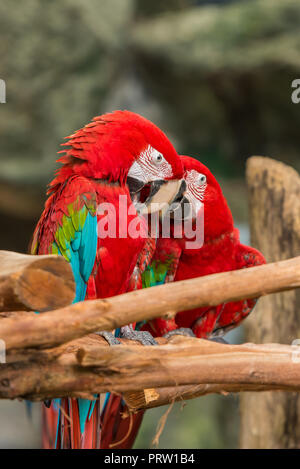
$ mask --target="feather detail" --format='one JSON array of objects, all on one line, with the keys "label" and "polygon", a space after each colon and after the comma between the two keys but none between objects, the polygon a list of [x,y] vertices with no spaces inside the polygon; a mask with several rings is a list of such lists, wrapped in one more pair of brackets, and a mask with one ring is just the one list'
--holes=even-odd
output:
[{"label": "feather detail", "polygon": [[[46,207],[34,236],[33,252],[60,254],[71,264],[76,284],[76,294],[74,302],[83,301],[86,295],[87,283],[92,272],[95,261],[97,249],[97,225],[96,208],[97,202],[95,189],[88,181],[82,178],[72,178],[58,194],[53,194],[47,202]],[[61,399],[60,405],[62,409],[58,411],[54,408],[44,411],[44,415],[50,414],[49,421],[57,420],[57,427],[59,431],[55,436],[60,445],[65,446],[69,440],[65,434],[66,420],[62,411],[68,412],[68,406],[67,399]],[[91,403],[82,399],[78,403],[78,413],[81,434],[83,433],[86,419]],[[49,428],[45,417],[45,426]],[[54,439],[52,435],[51,442]]]},{"label": "feather detail", "polygon": [[[126,228],[136,220],[137,214],[132,208],[129,190],[126,184],[128,171],[133,164],[149,146],[162,154],[169,165],[170,171],[168,178],[182,178],[182,165],[174,148],[163,132],[145,118],[128,111],[116,111],[116,112],[97,117],[91,122],[68,137],[58,160],[61,164],[48,188],[48,196],[43,213],[33,235],[32,254],[60,254],[71,264],[76,284],[76,294],[74,302],[82,301],[91,298],[105,298],[126,292],[130,286],[130,280],[139,255],[144,247],[148,232],[142,218],[137,222],[143,227],[138,237],[112,235],[105,236],[104,229],[99,228],[103,219],[99,209],[100,204],[108,202],[114,206],[117,216],[117,231],[122,221],[122,215],[119,209],[119,196],[125,194],[127,202]],[[55,447],[63,448],[71,446],[73,448],[100,447],[101,442],[100,419],[101,406],[98,398],[94,401],[79,399],[61,399],[57,409],[53,403],[49,412],[44,409],[45,425],[49,419],[46,446],[52,447],[55,440]],[[147,248],[140,259],[140,271],[136,280],[135,288],[142,287],[141,274],[153,253],[153,249]],[[58,430],[54,432],[55,422]],[[127,212],[131,206],[131,214]]]}]

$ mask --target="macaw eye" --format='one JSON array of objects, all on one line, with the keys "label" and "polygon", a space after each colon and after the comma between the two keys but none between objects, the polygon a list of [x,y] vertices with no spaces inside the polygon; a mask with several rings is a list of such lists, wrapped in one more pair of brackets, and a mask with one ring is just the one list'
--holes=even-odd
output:
[{"label": "macaw eye", "polygon": [[203,185],[204,184],[206,183],[207,179],[205,175],[200,174],[198,180],[199,184]]},{"label": "macaw eye", "polygon": [[163,161],[164,160],[163,156],[159,153],[153,156],[153,161],[156,165],[160,165]]}]

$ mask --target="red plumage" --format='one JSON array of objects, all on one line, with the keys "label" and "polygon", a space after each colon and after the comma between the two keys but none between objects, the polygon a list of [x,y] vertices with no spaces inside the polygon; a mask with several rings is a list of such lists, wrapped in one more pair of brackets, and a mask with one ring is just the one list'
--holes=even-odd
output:
[{"label": "red plumage", "polygon": [[[159,237],[157,243],[152,265],[156,268],[161,265],[167,266],[166,282],[184,280],[211,274],[245,268],[265,263],[265,259],[261,253],[253,248],[240,244],[238,229],[234,228],[232,215],[218,182],[208,169],[201,162],[189,157],[181,157],[184,168],[186,181],[189,170],[206,176],[206,187],[200,210],[204,210],[204,243],[202,247],[195,249],[187,248],[187,239],[184,235],[181,239]],[[174,319],[170,320],[158,318],[143,326],[142,330],[147,330],[155,336],[161,336],[180,327],[191,328],[197,337],[206,338],[225,333],[230,329],[238,326],[242,320],[246,318],[253,308],[256,300],[252,299],[219,305],[213,308],[202,308],[178,313]],[[116,410],[120,409],[125,416],[120,427],[115,426],[115,433],[110,434],[111,438],[107,444],[113,443],[114,448],[131,448],[138,432],[144,414],[143,410],[135,414],[130,414],[128,410],[117,395],[113,400],[114,410],[114,419],[120,421],[120,415]],[[117,445],[121,440],[121,446]]]},{"label": "red plumage", "polygon": [[[218,182],[205,165],[190,157],[181,157],[186,177],[188,171],[194,170],[206,176],[207,184],[203,200],[204,220],[204,245],[199,249],[191,249],[186,247],[186,238],[178,239],[165,239],[159,238],[153,260],[159,263],[164,263],[172,254],[173,262],[176,266],[174,277],[174,282],[207,275],[250,267],[266,263],[262,253],[251,247],[245,246],[240,243],[238,230],[234,227],[232,215]],[[151,328],[148,324],[147,329],[156,335],[162,335],[170,330],[182,327],[191,328],[197,337],[209,337],[222,334],[239,325],[242,320],[246,318],[254,306],[256,300],[247,300],[222,304],[212,308],[199,308],[194,310],[181,312],[177,314],[174,320],[168,320],[158,319],[151,322]]]},{"label": "red plumage", "polygon": [[121,396],[112,393],[109,400],[103,416],[102,417],[102,427],[103,431],[102,442],[102,448],[107,449],[128,449],[132,447],[141,424],[143,418],[144,412],[139,412],[134,414],[128,411],[128,409]]},{"label": "red plumage", "polygon": [[[113,296],[141,286],[140,279],[134,285],[129,283],[131,277],[139,256],[147,242],[147,227],[143,218],[139,218],[132,204],[128,187],[126,183],[129,170],[147,149],[152,148],[163,155],[168,172],[164,180],[182,178],[182,165],[174,148],[163,132],[153,124],[139,115],[126,111],[118,111],[95,118],[92,122],[68,137],[67,149],[63,151],[63,156],[58,160],[62,165],[57,171],[55,179],[50,183],[45,209],[37,225],[32,242],[32,254],[61,254],[71,263],[76,283],[76,301]],[[60,403],[60,414],[56,447],[67,448],[97,448],[101,446],[100,435],[100,404],[98,398],[92,415],[87,420],[84,433],[80,433],[79,404],[76,399],[62,399]],[[54,447],[57,424],[57,412],[52,405],[51,409],[44,409],[44,447]],[[115,214],[116,230],[104,236],[104,227],[100,225],[110,212],[99,213],[99,204],[109,203]],[[131,237],[126,230],[126,237],[119,236],[119,225],[125,223],[126,228],[137,219],[140,228],[138,236]],[[161,178],[161,172],[156,176],[156,167],[152,167],[149,182]],[[125,211],[122,215],[119,205],[119,196],[125,196]],[[126,211],[126,221],[122,218]]]}]

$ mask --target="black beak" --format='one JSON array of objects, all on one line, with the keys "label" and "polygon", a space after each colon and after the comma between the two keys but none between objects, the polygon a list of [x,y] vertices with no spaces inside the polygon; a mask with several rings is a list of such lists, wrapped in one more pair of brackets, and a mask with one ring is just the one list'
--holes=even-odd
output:
[{"label": "black beak", "polygon": [[190,217],[192,207],[188,199],[184,196],[180,200],[173,203],[170,208],[170,218],[173,219],[179,220],[183,220]]},{"label": "black beak", "polygon": [[[140,179],[133,178],[129,176],[127,179],[127,183],[129,188],[130,194],[130,195],[134,195],[141,191],[146,184],[144,182],[139,180]],[[150,189],[149,194],[145,203],[150,203],[155,194],[159,191],[162,185],[166,183],[166,181],[162,180],[158,180],[150,183]]]},{"label": "black beak", "polygon": [[140,204],[140,191],[147,185],[149,186],[149,193],[145,201],[141,202],[142,207],[140,210],[140,214],[144,215],[149,213],[158,212],[162,215],[173,202],[181,199],[186,189],[186,184],[184,180],[171,180],[167,181],[163,180],[158,180],[150,182],[146,184],[136,178],[128,177],[127,182],[131,197],[135,204]]},{"label": "black beak", "polygon": [[129,176],[127,178],[127,183],[129,188],[130,194],[131,195],[133,195],[140,191],[145,185],[145,183],[144,182],[139,180],[140,179],[133,178]]},{"label": "black beak", "polygon": [[180,220],[184,220],[185,218],[189,218],[191,211],[192,208],[190,203],[188,199],[184,196],[187,186],[185,180],[182,180],[182,183],[180,189],[169,210],[170,218]]},{"label": "black beak", "polygon": [[150,203],[156,193],[160,190],[161,186],[165,184],[167,182],[163,180],[156,180],[158,181],[153,181],[150,186],[150,190],[149,194],[145,203],[148,204]]},{"label": "black beak", "polygon": [[[138,180],[140,179],[133,178],[129,176],[128,178],[127,176],[127,185],[128,185],[131,197],[135,196],[138,193],[144,188],[146,184],[142,181]],[[154,196],[167,181],[163,180],[157,180],[149,183],[150,188],[148,196],[145,202],[143,202],[147,205],[150,203]]]},{"label": "black beak", "polygon": [[176,196],[173,201],[174,205],[176,203],[181,203],[182,200],[187,187],[186,182],[183,178],[178,192]]}]

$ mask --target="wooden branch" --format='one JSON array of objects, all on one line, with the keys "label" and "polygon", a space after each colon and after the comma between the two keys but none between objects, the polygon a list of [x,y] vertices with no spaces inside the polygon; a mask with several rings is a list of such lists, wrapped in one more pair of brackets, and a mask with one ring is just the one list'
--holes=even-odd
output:
[{"label": "wooden branch", "polygon": [[0,312],[0,319],[9,318],[16,318],[14,319],[26,318],[30,317],[34,318],[36,315],[36,313],[32,311],[3,311],[5,312]]},{"label": "wooden branch", "polygon": [[31,256],[5,251],[0,251],[0,311],[29,310],[35,310],[40,312],[47,311],[68,305],[72,302],[75,292],[75,285],[71,268],[69,264],[60,256]]},{"label": "wooden branch", "polygon": [[152,388],[136,392],[128,392],[122,393],[123,398],[130,411],[135,412],[139,411],[171,404],[173,402],[181,402],[210,394],[217,394],[228,395],[229,393],[252,392],[279,391],[277,390],[294,391],[295,389],[288,386],[281,385],[281,386],[270,384],[197,384],[193,385],[189,385],[172,387]]},{"label": "wooden branch", "polygon": [[213,306],[224,302],[235,301],[245,298],[254,298],[271,293],[300,287],[300,256],[286,261],[235,271],[211,275],[204,277],[178,282],[137,291],[102,300],[87,301],[79,303],[34,317],[17,319],[13,318],[0,320],[0,338],[6,342],[7,351],[15,348],[44,347],[55,346],[98,330],[113,330],[118,327],[131,323],[155,318],[171,312],[176,313],[180,311],[205,306]]},{"label": "wooden branch", "polygon": [[300,391],[300,361],[294,347],[277,345],[255,345],[251,344],[239,345],[223,345],[201,339],[193,339],[177,336],[168,340],[166,344],[155,347],[142,347],[138,345],[129,345],[110,347],[98,336],[94,335],[69,344],[62,354],[57,357],[51,356],[50,362],[45,352],[44,359],[9,364],[0,366],[0,398],[21,398],[42,399],[54,397],[91,395],[95,393],[110,391],[120,393],[124,392],[141,391],[145,389],[175,386],[207,384],[215,385],[221,383],[224,388],[239,390],[249,390],[249,385],[261,389],[262,385],[278,389],[284,389],[292,391]]}]

